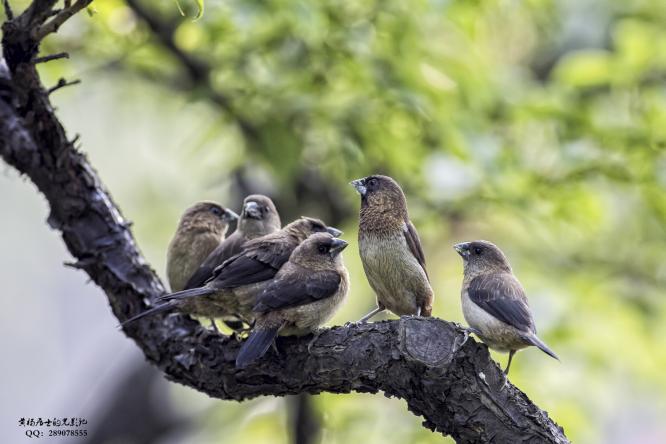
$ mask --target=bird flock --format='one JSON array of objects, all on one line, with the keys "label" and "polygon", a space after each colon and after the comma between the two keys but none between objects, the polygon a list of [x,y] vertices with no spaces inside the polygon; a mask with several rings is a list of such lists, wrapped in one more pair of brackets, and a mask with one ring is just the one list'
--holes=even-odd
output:
[{"label": "bird flock", "polygon": [[[316,331],[331,318],[344,301],[349,290],[349,276],[341,254],[348,244],[341,238],[342,232],[316,218],[301,217],[283,227],[277,210],[272,200],[262,194],[245,197],[240,215],[214,202],[198,202],[184,212],[167,252],[167,276],[173,293],[162,296],[153,307],[125,321],[123,326],[153,314],[172,310],[199,317],[209,318],[213,329],[217,330],[216,319],[220,319],[238,335],[248,332],[236,359],[236,368],[245,368],[261,358],[279,335],[305,335]],[[367,279],[376,296],[376,308],[358,320],[364,323],[385,309],[397,315],[431,316],[434,295],[426,268],[426,260],[417,231],[409,218],[405,195],[398,183],[388,176],[373,175],[350,182],[361,197],[358,238],[360,256]],[[523,287],[514,275],[508,260],[500,249],[489,241],[477,240],[456,244],[454,248],[463,260],[464,274],[461,292],[461,301],[468,334],[473,333],[492,349],[510,354],[504,373],[508,374],[515,351],[534,345],[553,358],[559,358],[537,335],[533,318]],[[237,229],[226,237],[229,224],[237,222]]]}]

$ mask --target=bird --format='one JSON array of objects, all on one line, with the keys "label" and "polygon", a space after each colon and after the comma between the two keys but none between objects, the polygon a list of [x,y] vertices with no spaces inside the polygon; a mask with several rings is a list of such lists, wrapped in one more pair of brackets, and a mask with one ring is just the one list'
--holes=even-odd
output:
[{"label": "bird", "polygon": [[236,368],[245,368],[263,356],[278,335],[304,335],[316,331],[323,324],[330,319],[345,299],[349,288],[349,276],[340,254],[348,245],[346,241],[334,237],[328,233],[317,233],[310,236],[295,249],[288,260],[257,298],[253,310],[256,315],[256,321],[249,336],[242,346],[236,359]]},{"label": "bird", "polygon": [[281,221],[277,210],[271,199],[263,195],[253,194],[245,198],[237,229],[212,252],[208,256],[194,274],[189,279],[183,289],[188,289],[200,287],[212,276],[214,270],[226,260],[241,251],[245,242],[279,230],[281,226]]},{"label": "bird", "polygon": [[[328,233],[337,237],[343,233],[336,228],[325,225],[321,220],[309,217],[301,217],[278,231],[249,241],[245,244],[242,251],[230,258],[214,270],[211,277],[203,286],[191,289],[187,289],[160,297],[156,306],[129,319],[124,323],[129,323],[149,315],[175,308],[184,313],[209,317],[229,319],[230,317],[239,319],[249,325],[254,319],[252,311],[256,297],[284,264],[298,245],[314,233]],[[231,324],[232,328],[238,329],[241,327]]]},{"label": "bird", "polygon": [[343,232],[334,227],[327,226],[321,220],[304,216],[292,222],[279,231],[248,241],[244,246],[242,252],[230,258],[214,270],[213,275],[203,287],[208,290],[193,289],[162,296],[161,301],[195,300],[202,297],[213,301],[215,318],[233,316],[250,325],[254,319],[252,311],[256,297],[287,261],[296,247],[314,233],[328,233],[335,237],[340,236]]},{"label": "bird", "polygon": [[510,353],[504,373],[508,375],[513,357],[517,351],[529,346],[535,346],[558,361],[558,357],[537,335],[535,324],[525,291],[513,272],[508,260],[504,253],[493,243],[482,240],[455,244],[454,248],[463,259],[464,275],[461,293],[463,315],[470,328],[488,347],[497,351]]},{"label": "bird", "polygon": [[231,210],[223,207],[217,203],[208,201],[198,202],[187,208],[181,217],[175,233],[167,249],[167,263],[166,268],[168,281],[172,291],[178,291],[183,290],[187,281],[207,257],[224,239],[230,223],[237,221],[239,216]]},{"label": "bird", "polygon": [[414,315],[427,317],[431,316],[434,293],[431,287],[426,269],[425,258],[417,231],[409,218],[405,196],[399,184],[391,177],[380,175],[373,175],[350,182],[361,196],[359,230],[359,251],[365,273],[371,287],[376,294],[377,307],[358,321],[365,322],[378,313],[386,309],[397,315]]}]

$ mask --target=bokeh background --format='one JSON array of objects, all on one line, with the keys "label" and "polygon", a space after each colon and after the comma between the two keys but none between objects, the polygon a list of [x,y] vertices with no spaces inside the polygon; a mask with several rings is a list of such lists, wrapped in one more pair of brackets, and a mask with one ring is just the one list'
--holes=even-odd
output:
[{"label": "bokeh background", "polygon": [[[404,186],[413,220],[421,235],[436,296],[434,315],[463,323],[459,295],[463,266],[451,247],[455,242],[482,238],[494,241],[506,252],[529,295],[541,337],[561,356],[561,364],[534,349],[518,354],[510,379],[564,428],[570,439],[579,443],[666,443],[666,42],[666,3],[661,0],[398,1],[206,0],[204,17],[195,22],[196,5],[180,0],[189,17],[181,17],[173,1],[104,0],[70,21],[41,47],[44,54],[68,51],[72,58],[40,65],[47,87],[62,77],[84,81],[51,95],[60,117],[93,163],[127,218],[146,258],[164,276],[165,251],[182,209],[198,199],[214,199],[237,210],[245,193],[262,192],[274,198],[285,222],[300,215],[315,215],[342,228],[351,245],[344,255],[352,276],[352,297],[331,323],[356,320],[373,306],[374,298],[362,271],[356,245],[358,199],[348,181],[377,171],[393,176]],[[378,395],[321,395],[306,399],[263,398],[243,403],[220,401],[168,382],[145,362],[137,347],[119,331],[102,294],[82,272],[61,266],[70,259],[57,233],[47,227],[48,206],[32,185],[4,164],[0,180],[0,281],[3,285],[0,314],[0,385],[0,442],[26,442],[17,419],[32,416],[83,416],[89,420],[89,439],[75,438],[74,443],[293,443],[300,405],[323,443],[453,442],[423,428],[403,402]],[[507,355],[492,354],[503,367]],[[18,11],[26,1],[10,1]]]}]

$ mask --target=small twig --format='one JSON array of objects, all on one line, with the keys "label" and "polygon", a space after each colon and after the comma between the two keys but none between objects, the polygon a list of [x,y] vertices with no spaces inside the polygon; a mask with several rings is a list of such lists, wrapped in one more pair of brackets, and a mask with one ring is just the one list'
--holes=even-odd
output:
[{"label": "small twig", "polygon": [[73,5],[64,8],[51,20],[35,30],[33,36],[37,41],[41,41],[46,36],[51,33],[57,32],[57,31],[62,24],[75,14],[89,5],[93,0],[77,0]]},{"label": "small twig", "polygon": [[70,82],[66,81],[64,78],[60,78],[57,84],[54,86],[48,89],[47,94],[50,94],[49,95],[57,90],[67,86],[69,86],[81,83],[81,80],[79,79],[74,80]]},{"label": "small twig", "polygon": [[59,53],[35,58],[33,61],[34,64],[37,64],[59,59],[65,58],[69,59],[69,54],[65,52],[64,52]]},{"label": "small twig", "polygon": [[11,7],[9,3],[9,0],[3,0],[3,4],[7,20],[12,20],[14,17],[14,15]]}]

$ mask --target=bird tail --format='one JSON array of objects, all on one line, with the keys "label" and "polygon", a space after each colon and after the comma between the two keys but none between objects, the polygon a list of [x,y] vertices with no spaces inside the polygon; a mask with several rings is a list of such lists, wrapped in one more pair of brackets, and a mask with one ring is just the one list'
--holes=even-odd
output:
[{"label": "bird tail", "polygon": [[159,301],[174,301],[192,298],[207,295],[214,294],[217,290],[207,287],[200,287],[198,288],[188,289],[164,295],[158,298]]},{"label": "bird tail", "polygon": [[124,321],[120,325],[120,327],[123,327],[147,316],[163,312],[168,310],[176,306],[176,304],[170,301],[163,303],[149,309]]},{"label": "bird tail", "polygon": [[532,334],[524,338],[532,344],[537,347],[545,353],[555,359],[559,361],[559,357],[540,339],[534,334]]},{"label": "bird tail", "polygon": [[216,290],[205,287],[190,289],[168,294],[157,298],[161,303],[137,315],[126,320],[119,325],[121,327],[147,316],[163,312],[171,309],[177,306],[182,300],[186,299],[214,293]]},{"label": "bird tail", "polygon": [[265,328],[259,327],[251,332],[248,338],[242,346],[236,360],[236,368],[245,368],[264,355],[277,336],[281,326],[274,326],[276,327]]}]

